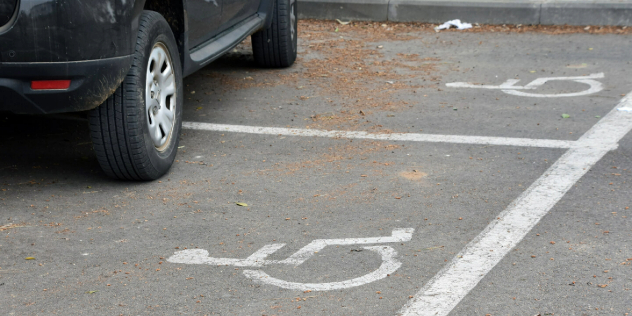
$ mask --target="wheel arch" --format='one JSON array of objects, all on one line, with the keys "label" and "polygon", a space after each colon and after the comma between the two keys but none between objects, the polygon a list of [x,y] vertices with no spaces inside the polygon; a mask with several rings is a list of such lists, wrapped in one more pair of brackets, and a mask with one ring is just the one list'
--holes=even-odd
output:
[{"label": "wheel arch", "polygon": [[[186,21],[187,20],[184,0],[145,0],[143,1],[137,1],[135,7],[134,30],[135,28],[134,36],[137,36],[138,28],[139,18],[143,10],[150,10],[160,13],[168,23],[175,38],[178,49],[179,57],[181,64],[184,64],[184,56],[186,44],[186,34],[188,29]],[[136,37],[134,37],[132,41],[136,42]]]}]

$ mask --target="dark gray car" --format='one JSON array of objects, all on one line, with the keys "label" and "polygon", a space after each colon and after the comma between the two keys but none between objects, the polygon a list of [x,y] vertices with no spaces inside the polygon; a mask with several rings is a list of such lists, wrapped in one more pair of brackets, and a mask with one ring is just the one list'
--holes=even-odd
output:
[{"label": "dark gray car", "polygon": [[264,67],[289,67],[295,62],[297,51],[297,0],[4,0],[0,0],[0,111],[29,114],[89,111],[90,130],[96,156],[105,173],[116,179],[149,180],[158,178],[167,172],[175,159],[182,120],[183,90],[182,78],[210,63],[251,35],[255,62]]}]

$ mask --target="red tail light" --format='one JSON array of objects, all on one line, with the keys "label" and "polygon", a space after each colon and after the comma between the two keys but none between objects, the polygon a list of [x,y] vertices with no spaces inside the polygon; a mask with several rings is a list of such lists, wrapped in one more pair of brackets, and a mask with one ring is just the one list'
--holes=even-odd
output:
[{"label": "red tail light", "polygon": [[31,84],[31,89],[36,90],[64,90],[69,88],[71,81],[72,80],[39,80],[37,81],[32,81]]}]

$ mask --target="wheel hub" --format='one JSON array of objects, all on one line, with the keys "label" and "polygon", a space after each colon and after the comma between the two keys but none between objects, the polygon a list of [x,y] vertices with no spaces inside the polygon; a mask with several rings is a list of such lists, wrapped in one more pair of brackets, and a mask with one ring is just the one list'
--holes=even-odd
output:
[{"label": "wheel hub", "polygon": [[146,77],[146,92],[145,99],[146,103],[147,125],[149,134],[154,144],[155,148],[159,151],[164,151],[168,146],[170,142],[173,129],[175,125],[176,89],[175,75],[173,72],[172,61],[167,49],[162,43],[157,43],[153,48],[150,54],[148,61]]}]

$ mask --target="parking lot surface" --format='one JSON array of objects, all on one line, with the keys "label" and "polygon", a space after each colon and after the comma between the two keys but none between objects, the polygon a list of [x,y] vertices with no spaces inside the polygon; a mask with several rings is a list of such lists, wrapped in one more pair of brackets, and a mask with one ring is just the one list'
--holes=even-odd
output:
[{"label": "parking lot surface", "polygon": [[304,315],[626,315],[632,313],[632,215],[630,198],[632,175],[632,117],[631,40],[628,29],[538,28],[494,27],[437,33],[425,24],[300,22],[299,58],[293,67],[280,70],[255,69],[248,43],[243,43],[223,58],[185,79],[184,129],[177,159],[168,176],[154,182],[125,182],[106,179],[93,155],[86,120],[81,116],[23,116],[3,114],[0,120],[0,294],[0,304],[5,315],[83,314]]}]

